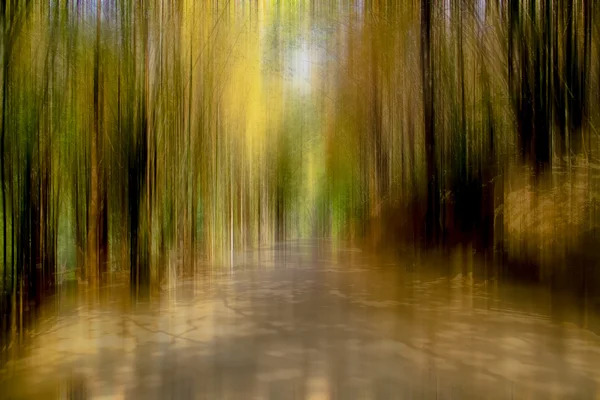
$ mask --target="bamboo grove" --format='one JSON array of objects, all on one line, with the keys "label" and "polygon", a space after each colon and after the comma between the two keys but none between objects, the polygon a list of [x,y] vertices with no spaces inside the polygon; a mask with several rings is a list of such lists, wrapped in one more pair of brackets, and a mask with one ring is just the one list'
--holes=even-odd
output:
[{"label": "bamboo grove", "polygon": [[477,252],[539,279],[561,279],[554,267],[571,272],[596,261],[589,248],[596,245],[598,144],[600,64],[600,7],[590,0],[511,0],[331,1],[55,0],[51,1],[9,0],[1,4],[2,116],[0,131],[2,332],[21,329],[26,311],[65,278],[99,287],[113,271],[126,271],[136,297],[179,274],[193,271],[206,260],[213,265],[234,264],[234,255],[247,248],[301,236],[323,236],[395,246],[408,243],[425,248],[471,245]]}]

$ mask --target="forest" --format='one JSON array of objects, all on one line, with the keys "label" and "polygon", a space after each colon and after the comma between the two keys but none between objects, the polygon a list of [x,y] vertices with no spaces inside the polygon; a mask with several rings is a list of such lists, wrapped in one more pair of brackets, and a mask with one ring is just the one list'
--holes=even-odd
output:
[{"label": "forest", "polygon": [[321,1],[298,0],[216,1],[172,0],[8,0],[0,3],[1,46],[0,204],[0,353],[21,336],[38,305],[67,281],[94,291],[118,277],[126,281],[134,298],[145,298],[172,280],[210,268],[234,269],[238,253],[297,238],[326,238],[358,244],[383,252],[430,254],[469,253],[500,277],[536,282],[580,295],[591,310],[600,311],[599,205],[600,143],[596,127],[600,125],[600,4],[590,0],[359,0]]}]

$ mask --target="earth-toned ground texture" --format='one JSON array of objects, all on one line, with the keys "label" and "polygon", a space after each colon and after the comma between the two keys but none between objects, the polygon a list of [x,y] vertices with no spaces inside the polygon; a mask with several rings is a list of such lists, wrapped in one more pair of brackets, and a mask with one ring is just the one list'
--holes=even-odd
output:
[{"label": "earth-toned ground texture", "polygon": [[415,259],[391,262],[353,248],[341,248],[325,241],[298,241],[246,254],[235,268],[180,282],[144,304],[131,305],[128,287],[116,285],[104,293],[95,305],[67,293],[56,296],[41,317],[23,355],[8,362],[0,374],[0,398],[153,399],[260,399],[531,398],[596,398],[600,383],[600,338],[585,326],[593,326],[596,316],[584,314],[576,302],[560,301],[543,289],[485,279],[466,257],[421,266]]}]

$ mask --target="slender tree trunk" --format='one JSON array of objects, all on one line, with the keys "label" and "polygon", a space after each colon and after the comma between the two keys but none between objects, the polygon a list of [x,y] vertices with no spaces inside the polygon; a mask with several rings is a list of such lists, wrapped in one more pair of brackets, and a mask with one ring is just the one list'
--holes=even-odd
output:
[{"label": "slender tree trunk", "polygon": [[99,78],[100,60],[99,55],[100,47],[101,15],[101,7],[102,1],[97,1],[96,41],[94,63],[93,92],[94,110],[94,118],[90,152],[91,164],[90,187],[90,198],[87,241],[87,256],[88,280],[91,285],[95,285],[98,281],[99,265],[99,259],[98,255],[99,245],[99,240],[98,235],[100,206],[99,179],[99,152],[100,120]]},{"label": "slender tree trunk", "polygon": [[425,226],[426,234],[426,242],[428,246],[436,245],[439,238],[439,219],[440,205],[438,176],[436,159],[435,136],[434,88],[433,63],[431,58],[432,54],[431,36],[432,26],[432,0],[421,0],[421,57],[423,96],[425,139],[426,162],[427,178],[428,183],[427,188],[427,205]]},{"label": "slender tree trunk", "polygon": [[7,156],[6,149],[6,128],[8,87],[7,83],[9,74],[9,56],[10,46],[8,34],[4,32],[8,32],[6,25],[5,4],[2,2],[2,28],[4,33],[3,42],[3,48],[4,52],[3,56],[2,89],[2,121],[0,127],[0,180],[2,199],[3,237],[3,289],[6,284],[6,278],[8,267],[7,261],[8,257],[8,236],[7,227],[6,186],[7,182],[6,169],[6,160]]}]

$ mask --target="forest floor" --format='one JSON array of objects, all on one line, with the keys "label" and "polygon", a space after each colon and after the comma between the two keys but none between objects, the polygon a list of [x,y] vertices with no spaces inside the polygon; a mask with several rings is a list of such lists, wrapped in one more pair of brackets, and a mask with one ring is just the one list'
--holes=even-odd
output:
[{"label": "forest floor", "polygon": [[185,280],[144,304],[131,305],[127,286],[114,286],[94,305],[73,294],[57,296],[40,315],[37,327],[25,351],[0,370],[0,398],[124,398],[161,399],[165,398],[248,399],[254,398],[297,399],[492,398],[593,398],[600,393],[600,336],[582,328],[576,307],[551,297],[545,289],[474,278],[468,263],[450,259],[430,266],[406,265],[354,249],[335,247],[331,242],[306,240],[287,243],[247,254],[247,261],[232,270]]}]

